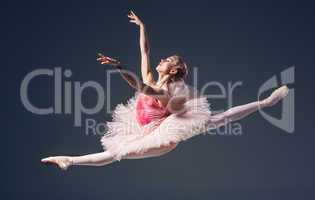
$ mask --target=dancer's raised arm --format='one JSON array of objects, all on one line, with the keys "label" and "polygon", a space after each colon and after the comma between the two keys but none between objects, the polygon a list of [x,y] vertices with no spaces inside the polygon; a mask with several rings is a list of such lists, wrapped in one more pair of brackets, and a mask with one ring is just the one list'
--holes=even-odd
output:
[{"label": "dancer's raised arm", "polygon": [[150,50],[147,32],[144,24],[136,14],[132,11],[130,11],[130,13],[128,15],[129,18],[131,23],[134,23],[139,26],[140,30],[140,37],[139,41],[141,54],[141,70],[143,82],[148,85],[154,84],[155,82],[151,69],[150,64]]}]

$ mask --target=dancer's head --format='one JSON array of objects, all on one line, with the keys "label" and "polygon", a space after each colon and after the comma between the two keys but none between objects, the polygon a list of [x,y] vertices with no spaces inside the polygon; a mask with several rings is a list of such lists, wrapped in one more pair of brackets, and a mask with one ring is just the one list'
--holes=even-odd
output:
[{"label": "dancer's head", "polygon": [[187,67],[187,66],[184,61],[183,58],[177,55],[173,55],[169,57],[164,59],[161,59],[160,63],[157,65],[156,69],[159,74],[168,75],[172,76],[171,77],[170,79],[174,81],[181,80],[179,79],[184,79],[187,75],[188,72]]}]

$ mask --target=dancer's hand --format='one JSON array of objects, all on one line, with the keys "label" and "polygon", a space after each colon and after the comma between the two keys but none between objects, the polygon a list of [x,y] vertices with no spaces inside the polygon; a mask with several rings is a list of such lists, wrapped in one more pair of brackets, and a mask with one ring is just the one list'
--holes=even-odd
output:
[{"label": "dancer's hand", "polygon": [[116,67],[120,65],[120,62],[117,60],[106,56],[100,53],[98,53],[98,56],[97,61],[99,61],[102,63],[100,64],[107,65],[111,65]]},{"label": "dancer's hand", "polygon": [[143,26],[143,23],[137,15],[132,11],[130,11],[128,15],[128,19],[129,18],[131,23],[134,23],[138,25],[139,26]]},{"label": "dancer's hand", "polygon": [[56,157],[51,157],[43,158],[41,161],[42,163],[47,164],[52,164],[58,166],[60,169],[65,170],[70,166],[71,166],[73,162],[71,158],[72,157],[66,156],[54,156]]}]

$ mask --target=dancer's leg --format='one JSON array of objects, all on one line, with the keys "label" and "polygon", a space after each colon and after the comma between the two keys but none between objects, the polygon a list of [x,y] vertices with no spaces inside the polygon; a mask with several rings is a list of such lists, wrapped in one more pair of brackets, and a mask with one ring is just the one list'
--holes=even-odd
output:
[{"label": "dancer's leg", "polygon": [[157,148],[153,148],[148,150],[148,151],[141,153],[131,153],[122,158],[125,159],[140,159],[152,157],[156,157],[161,156],[165,154],[170,152],[171,151],[176,148],[177,144],[175,143],[170,144],[170,145]]},{"label": "dancer's leg", "polygon": [[[49,163],[57,165],[61,169],[65,170],[72,165],[76,165],[97,166],[103,166],[111,163],[115,161],[115,160],[112,154],[108,151],[103,151],[105,152],[96,153],[80,156],[57,156],[45,158],[41,160],[44,163]],[[158,148],[154,148],[150,149],[145,152],[141,153],[131,153],[123,157],[123,159],[140,159],[144,158],[155,157],[163,155],[169,152],[174,149],[177,145],[178,144],[170,144],[172,145],[165,146]]]},{"label": "dancer's leg", "polygon": [[218,114],[212,115],[211,114],[209,121],[209,125],[213,127],[210,128],[218,128],[225,125],[226,124],[233,121],[239,120],[258,110],[258,109],[262,107],[262,105],[260,101],[256,101],[256,102],[249,103],[244,105],[237,106],[227,110],[227,111]]},{"label": "dancer's leg", "polygon": [[72,162],[71,161],[71,165],[78,165],[97,166],[103,166],[111,163],[115,161],[113,157],[110,152],[106,151],[98,153],[96,153],[80,156],[72,156],[70,157]]},{"label": "dancer's leg", "polygon": [[80,165],[97,166],[101,166],[109,164],[113,162],[114,160],[113,156],[107,151],[103,151],[105,152],[96,153],[80,156],[58,156],[48,157],[41,160],[44,163],[48,163],[57,165],[60,169],[66,170],[69,166],[74,165]]},{"label": "dancer's leg", "polygon": [[210,116],[209,123],[210,126],[214,126],[210,128],[217,128],[226,124],[227,123],[234,121],[239,120],[260,109],[274,105],[288,94],[288,89],[286,86],[282,86],[276,90],[267,98],[261,101],[258,101],[234,107],[224,112]]}]

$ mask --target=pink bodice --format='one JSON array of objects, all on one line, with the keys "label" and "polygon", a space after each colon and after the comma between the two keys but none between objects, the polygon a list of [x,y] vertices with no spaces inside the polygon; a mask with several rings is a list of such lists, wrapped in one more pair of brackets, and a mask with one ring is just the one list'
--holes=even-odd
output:
[{"label": "pink bodice", "polygon": [[148,124],[153,121],[156,120],[162,119],[166,117],[170,114],[167,109],[167,108],[160,104],[160,103],[156,98],[140,93],[137,98],[136,101],[136,118],[138,122],[141,126]]}]

